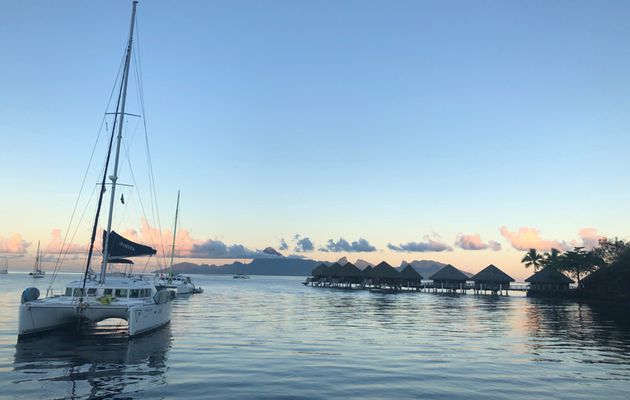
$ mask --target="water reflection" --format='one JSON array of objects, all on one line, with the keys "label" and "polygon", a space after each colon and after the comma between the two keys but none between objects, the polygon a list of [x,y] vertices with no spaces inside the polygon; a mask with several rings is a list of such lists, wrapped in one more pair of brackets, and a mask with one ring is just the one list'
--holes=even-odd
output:
[{"label": "water reflection", "polygon": [[630,345],[628,341],[630,312],[627,308],[613,305],[595,305],[556,300],[532,300],[529,304],[526,311],[526,327],[531,338],[529,346],[536,361],[561,361],[570,352],[575,361],[586,363],[621,363],[630,362]]},{"label": "water reflection", "polygon": [[166,384],[165,373],[167,369],[167,356],[171,346],[172,336],[170,325],[136,338],[129,339],[119,325],[111,323],[97,326],[93,330],[83,334],[62,332],[55,332],[40,336],[18,340],[14,357],[14,371],[20,373],[19,384],[36,380],[36,385],[46,388],[50,397],[79,398],[85,397],[94,398],[110,397],[142,391],[154,386]]}]

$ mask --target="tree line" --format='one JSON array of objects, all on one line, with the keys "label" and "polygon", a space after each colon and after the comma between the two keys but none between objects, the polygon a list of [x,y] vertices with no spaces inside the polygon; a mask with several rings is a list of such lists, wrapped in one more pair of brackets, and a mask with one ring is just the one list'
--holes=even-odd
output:
[{"label": "tree line", "polygon": [[536,273],[541,268],[549,267],[553,268],[570,276],[576,280],[579,288],[581,285],[581,280],[586,276],[602,268],[606,268],[623,260],[627,260],[630,256],[630,241],[625,241],[618,238],[602,238],[593,249],[587,250],[583,247],[574,247],[573,249],[562,252],[557,249],[553,248],[548,252],[540,253],[535,249],[530,249],[520,261],[527,267],[532,267]]}]

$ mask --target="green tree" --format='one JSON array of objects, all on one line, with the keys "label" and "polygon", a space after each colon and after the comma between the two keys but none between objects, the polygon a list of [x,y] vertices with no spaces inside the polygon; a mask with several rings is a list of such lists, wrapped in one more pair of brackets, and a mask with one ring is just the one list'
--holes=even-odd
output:
[{"label": "green tree", "polygon": [[582,247],[575,247],[573,250],[564,252],[560,257],[559,269],[569,274],[577,280],[578,287],[581,287],[581,279],[586,275],[592,272],[598,268],[598,266],[602,264],[601,258],[593,251],[587,251]]},{"label": "green tree", "polygon": [[615,237],[616,238],[603,238],[599,240],[599,245],[593,249],[594,253],[602,260],[605,265],[610,265],[616,262],[622,255],[630,250],[630,243]]},{"label": "green tree", "polygon": [[543,257],[543,256],[536,251],[536,249],[531,248],[522,259],[520,263],[524,263],[525,267],[529,267],[531,266],[533,267],[535,272],[537,272],[538,268],[542,265]]},{"label": "green tree", "polygon": [[559,269],[561,264],[561,254],[559,250],[555,248],[552,248],[550,252],[546,252],[543,254],[543,258],[541,262],[542,265],[546,267],[553,267],[551,268]]}]

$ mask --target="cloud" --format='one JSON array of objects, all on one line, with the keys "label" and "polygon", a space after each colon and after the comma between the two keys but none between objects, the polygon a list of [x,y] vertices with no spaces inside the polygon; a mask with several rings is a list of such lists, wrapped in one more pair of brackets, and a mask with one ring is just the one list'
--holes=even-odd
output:
[{"label": "cloud", "polygon": [[[599,245],[599,240],[604,238],[604,236],[599,235],[597,229],[593,228],[584,228],[579,230],[578,234],[582,243],[579,246],[583,247],[588,250]],[[574,246],[578,248],[578,245]]]},{"label": "cloud", "polygon": [[366,239],[360,238],[356,241],[349,243],[346,239],[340,238],[336,243],[333,239],[329,239],[325,246],[319,249],[320,251],[329,252],[373,252],[377,250],[376,247],[372,246]]},{"label": "cloud", "polygon": [[285,251],[289,249],[289,247],[287,243],[284,238],[281,238],[279,247],[278,247],[280,251]]},{"label": "cloud", "polygon": [[489,242],[488,240],[488,248],[493,251],[500,251],[502,247],[500,243],[495,241],[490,240]]},{"label": "cloud", "polygon": [[295,259],[306,259],[308,258],[302,255],[296,254],[291,254],[286,257],[286,258]]},{"label": "cloud", "polygon": [[298,240],[297,239],[296,245],[294,250],[299,253],[304,252],[310,252],[314,250],[314,245],[312,241],[307,237],[305,237]]},{"label": "cloud", "polygon": [[397,246],[391,243],[386,246],[391,250],[397,252],[441,252],[446,251],[448,252],[453,251],[453,248],[445,243],[442,242],[440,238],[436,235],[432,238],[431,236],[427,235],[423,237],[424,241],[422,242],[411,242],[400,244]]},{"label": "cloud", "polygon": [[486,243],[483,242],[479,234],[459,234],[457,238],[454,245],[465,250],[482,250],[489,249],[494,251],[498,251],[502,248],[499,242],[493,241],[489,241]]},{"label": "cloud", "polygon": [[[257,249],[251,249],[244,245],[240,244],[229,244],[217,239],[200,240],[192,237],[190,231],[183,229],[178,229],[175,243],[175,252],[178,257],[185,257],[207,259],[231,259],[254,258],[269,258],[278,256],[269,254]],[[123,236],[131,240],[150,245],[157,249],[159,255],[165,254],[170,257],[171,245],[173,238],[173,233],[169,230],[160,231],[157,227],[153,226],[146,221],[146,219],[142,219],[140,230],[129,230],[122,233]]]},{"label": "cloud", "polygon": [[509,241],[513,248],[523,251],[526,251],[533,248],[534,249],[542,251],[549,251],[553,248],[563,251],[570,249],[571,245],[565,241],[561,241],[544,239],[540,236],[540,231],[537,229],[529,227],[522,227],[516,232],[509,231],[507,227],[503,226],[500,230],[501,234]]},{"label": "cloud", "polygon": [[240,244],[236,244],[228,245],[219,240],[209,239],[203,242],[193,244],[191,252],[187,256],[194,258],[238,259],[241,258],[269,258],[270,255],[257,250],[252,250]]},{"label": "cloud", "polygon": [[20,254],[24,254],[31,243],[24,240],[21,235],[16,233],[7,238],[0,237],[0,253]]},{"label": "cloud", "polygon": [[[65,254],[72,255],[87,254],[88,244],[67,243],[63,243],[62,232],[60,229],[53,229],[51,232],[51,237],[50,242],[42,247],[42,252],[52,254],[58,254],[63,252]],[[97,241],[96,245],[100,246],[100,242]]]}]

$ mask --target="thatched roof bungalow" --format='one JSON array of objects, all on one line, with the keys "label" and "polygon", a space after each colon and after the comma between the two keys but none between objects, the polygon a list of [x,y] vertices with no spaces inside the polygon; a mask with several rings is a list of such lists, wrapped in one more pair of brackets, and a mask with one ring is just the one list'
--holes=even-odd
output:
[{"label": "thatched roof bungalow", "polygon": [[341,275],[339,275],[341,269],[341,265],[338,263],[333,263],[326,269],[325,273],[325,277],[330,278],[337,278]]},{"label": "thatched roof bungalow", "polygon": [[389,286],[399,286],[401,281],[400,273],[394,268],[390,265],[384,261],[375,266],[372,272],[372,278],[375,283],[388,285]]},{"label": "thatched roof bungalow", "polygon": [[364,273],[357,267],[353,263],[348,262],[339,268],[338,275],[344,282],[352,284],[353,283],[362,283],[364,278]]},{"label": "thatched roof bungalow", "polygon": [[511,277],[492,264],[491,264],[470,278],[475,282],[475,290],[489,290],[495,292],[509,289],[510,282],[516,281]]},{"label": "thatched roof bungalow", "polygon": [[570,284],[574,283],[574,281],[559,271],[551,267],[545,267],[528,278],[524,281],[530,283],[530,291],[557,291],[568,290]]},{"label": "thatched roof bungalow", "polygon": [[453,266],[449,264],[444,267],[432,275],[429,279],[433,280],[434,286],[446,289],[461,289],[465,288],[466,281],[469,279],[468,276]]},{"label": "thatched roof bungalow", "polygon": [[321,264],[312,270],[312,276],[318,278],[316,277],[321,277],[325,276],[327,268],[329,267],[325,264],[323,263]]},{"label": "thatched roof bungalow", "polygon": [[421,282],[423,278],[411,265],[407,265],[400,273],[400,278],[405,287],[417,287],[421,286]]}]

